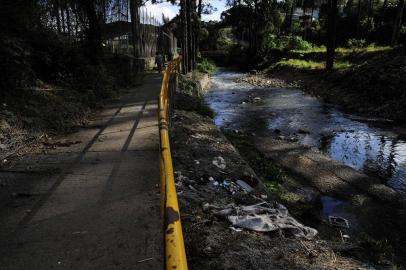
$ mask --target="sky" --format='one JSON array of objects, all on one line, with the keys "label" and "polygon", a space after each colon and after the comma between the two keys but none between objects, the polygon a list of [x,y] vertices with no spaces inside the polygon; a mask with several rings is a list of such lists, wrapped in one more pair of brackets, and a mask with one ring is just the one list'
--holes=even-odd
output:
[{"label": "sky", "polygon": [[[179,11],[179,7],[166,2],[159,4],[153,4],[149,0],[145,5],[146,9],[147,7],[148,12],[153,14],[155,18],[161,21],[161,17],[162,12],[165,16],[165,17],[169,17],[171,19],[177,15]],[[212,5],[214,7],[218,10],[217,11],[212,13],[212,14],[207,15],[203,14],[202,16],[202,20],[205,21],[211,21],[209,20],[219,21],[221,13],[226,9],[225,4],[226,0],[206,0],[205,2],[209,1]]]}]

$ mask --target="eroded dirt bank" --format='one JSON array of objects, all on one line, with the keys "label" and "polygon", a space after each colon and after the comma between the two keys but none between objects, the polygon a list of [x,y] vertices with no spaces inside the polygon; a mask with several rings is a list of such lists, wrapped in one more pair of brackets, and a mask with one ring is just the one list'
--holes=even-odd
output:
[{"label": "eroded dirt bank", "polygon": [[[208,116],[209,112],[200,101],[196,101],[194,97],[178,94],[177,107],[188,110],[175,110],[171,134],[172,150],[177,181],[187,253],[191,269],[359,269],[382,269],[392,264],[383,252],[370,253],[366,245],[372,241],[357,241],[352,236],[350,230],[331,226],[318,216],[322,206],[307,193],[303,193],[299,199],[287,187],[290,183],[301,183],[294,177],[286,173],[276,165],[259,154],[255,156],[243,155],[251,160],[247,163],[236,149],[227,139]],[[296,237],[288,230],[278,230],[271,232],[257,232],[232,226],[228,219],[219,213],[231,204],[233,207],[253,205],[264,201],[274,206],[276,201],[285,203],[295,219],[304,225],[317,228],[320,233],[312,239]],[[280,179],[284,179],[286,187],[282,187],[278,184],[266,182],[265,171],[271,172]],[[238,180],[243,180],[255,189],[248,194],[236,184]],[[261,172],[256,175],[248,163],[252,165]],[[304,192],[309,185],[301,185]],[[316,198],[321,194],[315,189]],[[306,204],[306,198],[311,202]]]},{"label": "eroded dirt bank", "polygon": [[277,138],[260,138],[251,134],[243,133],[226,132],[228,137],[261,178],[265,180],[265,185],[275,192],[277,199],[286,205],[294,215],[302,218],[307,221],[320,232],[321,237],[339,236],[336,231],[326,230],[329,215],[344,217],[349,223],[348,235],[357,248],[348,252],[354,255],[361,251],[368,254],[368,258],[380,267],[392,264],[403,265],[405,256],[403,248],[406,237],[403,225],[406,221],[406,215],[403,197],[378,182],[371,182],[370,178],[350,168],[331,160],[321,153],[288,141]]}]

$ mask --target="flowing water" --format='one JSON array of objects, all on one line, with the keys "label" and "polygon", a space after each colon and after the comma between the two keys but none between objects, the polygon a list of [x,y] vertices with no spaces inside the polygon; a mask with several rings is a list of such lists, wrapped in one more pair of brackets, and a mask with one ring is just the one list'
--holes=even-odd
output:
[{"label": "flowing water", "polygon": [[244,74],[223,70],[212,77],[213,85],[205,100],[216,113],[215,124],[225,129],[250,131],[263,136],[279,134],[290,138],[294,137],[299,143],[320,149],[332,158],[369,175],[378,177],[389,186],[406,195],[406,142],[405,137],[386,126],[382,125],[378,127],[375,120],[373,126],[369,120],[343,113],[333,106],[308,95],[299,89],[259,88],[243,83],[235,83],[235,79]]}]

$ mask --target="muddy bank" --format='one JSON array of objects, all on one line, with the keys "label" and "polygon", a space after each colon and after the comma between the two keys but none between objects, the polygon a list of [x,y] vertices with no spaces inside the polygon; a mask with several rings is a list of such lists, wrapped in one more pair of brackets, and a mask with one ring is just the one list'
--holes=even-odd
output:
[{"label": "muddy bank", "polygon": [[[240,192],[233,195],[225,188],[217,187],[215,182],[221,183],[228,179],[232,181],[249,176],[255,176],[250,168],[234,148],[213,124],[211,119],[199,115],[193,112],[175,111],[172,134],[174,166],[177,173],[177,186],[181,208],[183,226],[187,253],[191,269],[332,269],[368,269],[364,264],[353,258],[342,255],[338,251],[352,249],[352,245],[340,243],[336,240],[328,241],[317,238],[310,240],[296,238],[283,232],[261,233],[245,230],[239,231],[238,228],[232,229],[228,221],[205,209],[205,205],[212,204],[225,206],[231,203],[238,205],[251,205],[262,201],[259,196],[266,194],[259,184],[255,191],[256,197]],[[220,170],[212,164],[213,159],[221,155],[227,164],[225,170]]]},{"label": "muddy bank", "polygon": [[[370,260],[382,267],[386,264],[404,265],[406,256],[403,247],[406,240],[406,234],[402,227],[406,220],[406,214],[404,205],[394,204],[399,198],[398,194],[393,192],[385,193],[386,187],[376,188],[371,188],[371,183],[362,183],[364,176],[349,168],[337,163],[333,162],[321,154],[294,143],[274,138],[259,138],[243,132],[226,132],[227,136],[264,182],[266,186],[276,191],[277,199],[285,204],[296,216],[304,218],[318,230],[322,236],[329,238],[334,232],[325,229],[329,216],[339,216],[348,220],[350,225],[348,233],[352,242],[361,247]],[[392,201],[394,195],[396,200]]]},{"label": "muddy bank", "polygon": [[[208,110],[202,110],[202,102],[188,95],[178,94],[171,132],[172,153],[177,179],[177,186],[180,202],[186,247],[190,269],[359,269],[371,269],[372,265],[364,262],[370,262],[368,252],[354,239],[348,240],[342,238],[342,234],[350,234],[345,230],[330,226],[320,219],[315,222],[320,206],[292,208],[293,217],[306,226],[324,225],[319,227],[319,234],[310,240],[293,236],[291,232],[283,230],[267,233],[242,229],[237,226],[232,227],[228,220],[214,211],[213,206],[221,208],[231,204],[235,206],[246,206],[266,201],[275,206],[275,201],[280,199],[282,192],[274,189],[265,182],[262,176],[257,175],[234,147],[214,124],[212,119],[205,114]],[[255,189],[247,194],[236,182],[242,179]],[[281,201],[287,205],[292,201],[293,193],[286,190]],[[207,116],[199,114],[192,106],[185,108],[180,106],[193,103],[197,105],[197,110]],[[380,259],[382,264],[389,264],[384,256]],[[286,175],[286,182],[294,177]]]},{"label": "muddy bank", "polygon": [[[398,183],[403,183],[402,174],[403,170],[402,155],[403,143],[394,136],[391,144],[391,130],[379,130],[355,119],[350,115],[344,115],[335,108],[303,93],[293,85],[282,84],[277,79],[275,88],[253,87],[244,83],[235,83],[241,80],[236,72],[224,71],[213,78],[213,88],[206,98],[209,105],[216,112],[215,121],[240,152],[278,201],[284,203],[295,216],[300,218],[318,229],[322,238],[340,237],[339,232],[331,232],[328,223],[329,216],[338,216],[347,219],[350,225],[348,235],[353,243],[362,248],[369,259],[381,268],[386,264],[404,264],[405,255],[402,248],[406,238],[402,225],[405,221],[404,197],[390,187],[395,181],[386,181],[365,175],[359,168],[385,168],[386,173],[395,167],[385,167],[386,161],[391,165],[391,160],[386,157],[387,149],[396,150],[394,154],[396,161],[400,160],[397,177]],[[274,84],[272,80],[267,79],[262,86],[268,86]],[[390,148],[385,147],[387,142],[394,146]],[[328,151],[323,154],[317,148]]]}]

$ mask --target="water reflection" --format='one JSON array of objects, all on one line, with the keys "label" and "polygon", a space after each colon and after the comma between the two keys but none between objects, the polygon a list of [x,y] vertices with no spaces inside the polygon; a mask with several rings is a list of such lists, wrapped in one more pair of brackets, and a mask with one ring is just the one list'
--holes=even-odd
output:
[{"label": "water reflection", "polygon": [[[206,99],[211,108],[217,113],[215,119],[216,125],[228,129],[240,129],[252,131],[260,135],[268,135],[277,130],[284,136],[295,136],[301,144],[317,148],[326,153],[332,158],[356,169],[363,171],[369,175],[380,177],[390,186],[406,194],[406,141],[399,138],[397,134],[389,129],[373,127],[359,119],[342,113],[332,106],[321,102],[315,98],[304,94],[301,90],[270,89],[256,88],[243,83],[235,83],[234,80],[242,74],[223,70],[213,77],[213,86]],[[254,97],[259,97],[259,102],[246,102]]]}]

